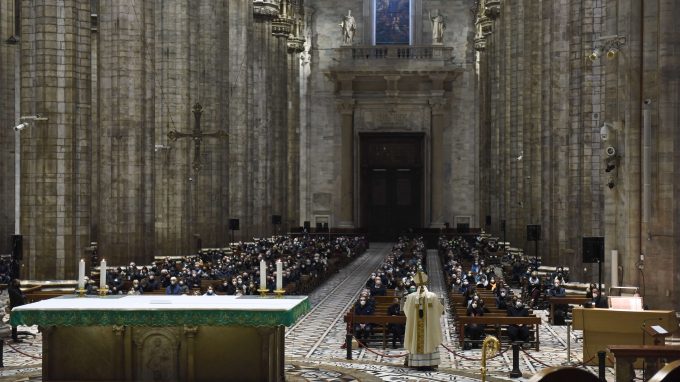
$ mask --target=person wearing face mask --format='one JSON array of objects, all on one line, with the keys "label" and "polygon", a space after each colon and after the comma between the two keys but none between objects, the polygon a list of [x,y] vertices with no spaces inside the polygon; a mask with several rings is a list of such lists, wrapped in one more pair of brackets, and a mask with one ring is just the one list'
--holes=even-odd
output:
[{"label": "person wearing face mask", "polygon": [[[480,325],[473,323],[469,324],[466,324],[465,333],[468,338],[473,341],[472,346],[477,347],[479,341],[485,329],[485,325]],[[484,316],[484,310],[482,306],[482,300],[476,299],[471,302],[467,309],[467,316],[474,317]],[[467,341],[464,346],[468,349],[470,348]]]},{"label": "person wearing face mask", "polygon": [[593,283],[591,283],[587,289],[586,294],[586,298],[591,299],[593,298],[593,292],[592,294],[593,289],[595,289],[598,287]]},{"label": "person wearing face mask", "polygon": [[173,277],[170,278],[170,284],[166,289],[166,295],[180,295],[181,293],[181,289],[177,281],[177,278],[173,276]]},{"label": "person wearing face mask", "polygon": [[[359,300],[355,305],[354,314],[358,316],[373,315],[374,312],[367,299],[365,296],[361,296]],[[372,327],[370,323],[361,323],[359,322],[354,324],[354,333],[356,338],[360,340],[366,340],[369,338],[372,331]]]},{"label": "person wearing face mask", "polygon": [[[568,311],[568,306],[564,304],[558,304],[560,305],[555,305],[554,310],[555,317],[553,319],[553,325],[564,325],[566,316]],[[551,297],[566,297],[566,291],[558,279],[554,279],[554,284],[549,293]]]},{"label": "person wearing face mask", "polygon": [[159,287],[159,283],[155,276],[155,274],[151,273],[149,273],[148,280],[145,286],[145,292],[150,292],[158,289]]},{"label": "person wearing face mask", "polygon": [[465,278],[462,282],[460,287],[459,288],[459,293],[464,294],[466,293],[469,287],[469,281],[466,279]]},{"label": "person wearing face mask", "polygon": [[205,294],[203,295],[206,296],[215,296],[214,291],[212,286],[209,286]]},{"label": "person wearing face mask", "polygon": [[600,294],[598,289],[594,288],[592,291],[592,297],[591,301],[585,304],[587,307],[598,308],[608,308],[608,304],[606,298]]},{"label": "person wearing face mask", "polygon": [[[508,326],[508,336],[512,342],[518,341],[523,342],[527,342],[529,335],[529,329],[526,325],[522,324],[520,325],[514,324]],[[508,317],[528,317],[529,313],[527,308],[525,308],[521,300],[518,299],[514,301],[514,305],[509,307],[507,313]]]},{"label": "person wearing face mask", "polygon": [[497,308],[507,310],[508,308],[507,300],[508,300],[507,292],[505,288],[502,288],[496,298],[496,306]]},{"label": "person wearing face mask", "polygon": [[[397,348],[396,343],[398,342],[403,345],[403,339],[405,328],[404,324],[398,324],[390,323],[387,328],[388,332],[392,334],[392,348]],[[387,316],[402,316],[404,315],[402,311],[399,298],[394,298],[392,304],[388,307],[387,312]]]},{"label": "person wearing face mask", "polygon": [[382,278],[378,276],[378,277],[375,278],[373,285],[370,289],[371,296],[385,296],[386,294],[386,288],[383,284],[382,282]]},{"label": "person wearing face mask", "polygon": [[486,289],[491,291],[494,292],[497,286],[496,281],[494,277],[491,277],[489,282],[486,287]]}]

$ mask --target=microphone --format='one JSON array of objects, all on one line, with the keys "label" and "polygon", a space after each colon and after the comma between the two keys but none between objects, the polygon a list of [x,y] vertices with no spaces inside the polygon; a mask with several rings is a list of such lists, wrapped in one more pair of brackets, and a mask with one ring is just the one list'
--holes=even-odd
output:
[{"label": "microphone", "polygon": [[663,319],[658,317],[654,317],[656,318],[650,318],[643,320],[642,326],[641,326],[642,328],[646,327],[647,322],[656,320],[656,321],[660,322],[664,320]]}]

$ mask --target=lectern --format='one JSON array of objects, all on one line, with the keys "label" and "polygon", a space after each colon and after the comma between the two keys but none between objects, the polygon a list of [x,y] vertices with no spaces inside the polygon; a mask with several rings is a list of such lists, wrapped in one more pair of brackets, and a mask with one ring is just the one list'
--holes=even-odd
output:
[{"label": "lectern", "polygon": [[[642,329],[644,333],[643,338],[643,345],[647,344],[660,345],[665,345],[665,338],[672,335],[669,332],[660,325],[653,325],[643,324]],[[651,341],[647,339],[651,337]]]}]

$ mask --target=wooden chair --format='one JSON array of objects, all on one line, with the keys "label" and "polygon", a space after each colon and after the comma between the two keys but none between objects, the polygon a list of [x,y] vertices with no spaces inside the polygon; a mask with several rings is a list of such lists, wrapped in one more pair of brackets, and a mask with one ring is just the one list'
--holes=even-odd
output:
[{"label": "wooden chair", "polygon": [[599,378],[595,375],[585,370],[574,367],[551,367],[541,370],[529,379],[529,382],[573,382],[577,381],[582,382],[599,382]]},{"label": "wooden chair", "polygon": [[676,360],[666,365],[655,374],[648,382],[667,382],[680,381],[680,360]]}]

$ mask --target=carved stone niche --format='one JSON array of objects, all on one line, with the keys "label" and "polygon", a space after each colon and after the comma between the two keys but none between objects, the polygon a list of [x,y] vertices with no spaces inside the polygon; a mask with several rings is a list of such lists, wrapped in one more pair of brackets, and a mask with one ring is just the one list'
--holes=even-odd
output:
[{"label": "carved stone niche", "polygon": [[135,332],[133,337],[133,341],[136,346],[134,350],[134,360],[135,380],[142,381],[176,381],[181,380],[180,375],[179,366],[181,362],[179,355],[180,334],[178,328],[135,328]]},{"label": "carved stone niche", "polygon": [[279,0],[253,0],[253,7],[254,16],[263,18],[267,18],[272,19],[279,16],[280,11],[280,7]]}]

